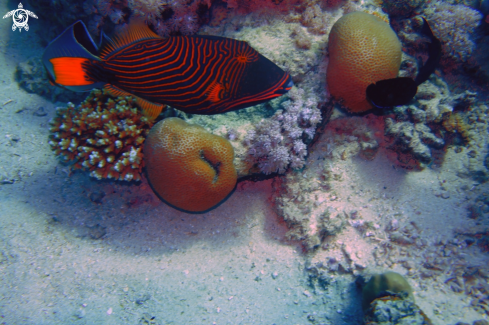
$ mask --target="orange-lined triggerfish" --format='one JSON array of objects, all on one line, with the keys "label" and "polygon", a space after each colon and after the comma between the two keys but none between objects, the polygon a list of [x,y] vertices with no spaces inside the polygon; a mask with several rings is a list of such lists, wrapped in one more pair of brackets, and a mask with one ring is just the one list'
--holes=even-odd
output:
[{"label": "orange-lined triggerfish", "polygon": [[94,88],[105,88],[115,95],[131,95],[136,97],[145,114],[153,118],[158,116],[165,104],[189,113],[202,114],[215,114],[243,108],[258,104],[282,95],[289,91],[293,84],[291,76],[255,50],[245,42],[227,38],[212,36],[177,36],[163,38],[154,33],[143,23],[138,21],[127,26],[110,38],[106,37],[100,48],[95,44],[83,22],[79,21],[72,25],[51,43],[46,49],[43,55],[43,62],[47,70],[51,82],[74,91],[88,91]]}]

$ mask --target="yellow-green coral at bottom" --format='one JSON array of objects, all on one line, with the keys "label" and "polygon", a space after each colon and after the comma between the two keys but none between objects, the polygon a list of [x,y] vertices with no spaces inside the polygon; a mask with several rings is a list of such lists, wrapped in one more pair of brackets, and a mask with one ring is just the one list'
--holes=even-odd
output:
[{"label": "yellow-green coral at bottom", "polygon": [[237,179],[237,173],[233,165],[234,151],[229,141],[222,137],[211,134],[201,127],[189,124],[179,118],[168,118],[154,125],[147,138],[144,147],[147,175],[152,187],[159,196],[166,202],[175,207],[188,212],[202,212],[213,208],[225,199],[235,187]]},{"label": "yellow-green coral at bottom", "polygon": [[387,271],[387,272],[380,274],[373,275],[371,279],[367,283],[363,289],[362,297],[362,306],[364,310],[368,309],[368,308],[373,301],[378,298],[384,296],[387,291],[394,292],[392,293],[407,292],[408,298],[414,300],[413,291],[411,287],[405,278],[401,275],[395,272]]},{"label": "yellow-green coral at bottom", "polygon": [[124,181],[140,180],[140,175],[144,164],[142,146],[147,135],[153,123],[141,114],[136,105],[134,97],[123,97],[113,98],[104,91],[94,90],[80,106],[76,107],[70,102],[66,108],[58,108],[56,116],[51,124],[50,144],[53,150],[67,162],[73,163],[73,169],[84,169],[90,171],[90,175],[98,179],[110,178]]}]

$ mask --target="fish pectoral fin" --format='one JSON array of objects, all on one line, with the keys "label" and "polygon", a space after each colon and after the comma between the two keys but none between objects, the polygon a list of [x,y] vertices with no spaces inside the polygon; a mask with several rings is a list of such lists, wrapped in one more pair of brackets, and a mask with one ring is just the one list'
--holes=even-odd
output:
[{"label": "fish pectoral fin", "polygon": [[207,95],[207,99],[213,104],[218,102],[222,100],[224,96],[225,88],[221,83],[217,82],[213,82],[206,90],[205,92]]},{"label": "fish pectoral fin", "polygon": [[160,104],[156,104],[154,103],[141,98],[133,95],[136,99],[136,102],[139,107],[143,110],[143,114],[152,120],[156,119],[166,106],[167,105]]},{"label": "fish pectoral fin", "polygon": [[121,97],[131,96],[136,99],[136,103],[142,110],[144,115],[153,121],[159,115],[166,106],[162,104],[156,104],[125,91],[113,85],[108,84],[104,86],[105,90],[113,96],[116,97],[123,96]]}]

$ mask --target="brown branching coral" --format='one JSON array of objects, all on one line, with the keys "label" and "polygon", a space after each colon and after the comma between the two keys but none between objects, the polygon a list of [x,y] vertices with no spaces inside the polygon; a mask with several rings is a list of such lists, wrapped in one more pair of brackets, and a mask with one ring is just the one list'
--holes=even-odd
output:
[{"label": "brown branching coral", "polygon": [[467,122],[465,114],[464,114],[460,112],[456,112],[452,114],[447,119],[442,122],[443,127],[449,132],[453,133],[458,132],[462,137],[465,141],[469,141],[470,134],[469,136],[469,134],[470,124]]},{"label": "brown branching coral", "polygon": [[71,103],[65,108],[59,108],[56,116],[51,123],[50,145],[57,155],[61,156],[64,161],[73,163],[73,169],[82,169],[90,171],[90,176],[100,179],[110,178],[127,181],[140,180],[140,174],[144,165],[142,149],[144,141],[153,123],[141,114],[136,106],[134,97],[122,97],[112,98],[105,91],[93,90],[84,102],[77,108]]}]

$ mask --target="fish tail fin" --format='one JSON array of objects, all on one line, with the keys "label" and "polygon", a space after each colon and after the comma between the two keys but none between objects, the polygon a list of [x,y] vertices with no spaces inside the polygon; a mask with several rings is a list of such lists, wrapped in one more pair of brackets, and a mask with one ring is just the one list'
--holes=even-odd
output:
[{"label": "fish tail fin", "polygon": [[101,80],[94,78],[91,71],[97,61],[102,61],[98,55],[98,49],[91,37],[85,25],[80,20],[69,27],[58,37],[48,45],[43,55],[43,63],[47,71],[50,81],[59,86],[75,91],[88,91],[94,88],[102,87],[105,83]]},{"label": "fish tail fin", "polygon": [[67,87],[88,86],[94,83],[90,78],[87,73],[88,68],[90,63],[90,60],[86,58],[64,57],[60,57],[56,58],[53,58],[48,61],[53,65],[54,79],[54,83]]},{"label": "fish tail fin", "polygon": [[103,88],[106,90],[114,97],[123,96],[133,96],[136,100],[136,104],[140,107],[143,112],[143,114],[151,120],[156,119],[166,106],[161,104],[156,104],[141,98],[135,95],[124,91],[112,85],[108,84]]}]

